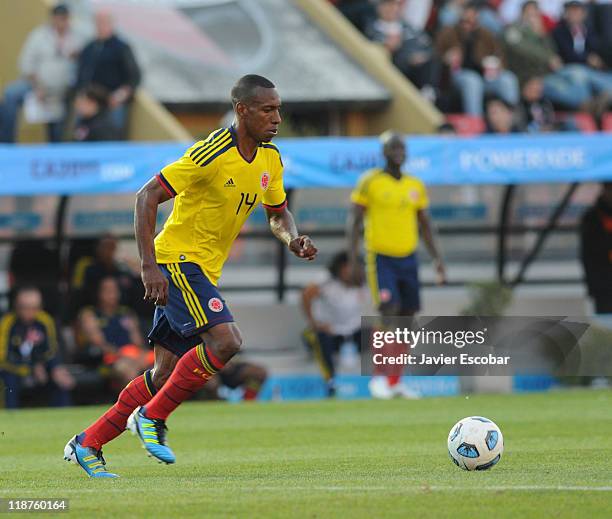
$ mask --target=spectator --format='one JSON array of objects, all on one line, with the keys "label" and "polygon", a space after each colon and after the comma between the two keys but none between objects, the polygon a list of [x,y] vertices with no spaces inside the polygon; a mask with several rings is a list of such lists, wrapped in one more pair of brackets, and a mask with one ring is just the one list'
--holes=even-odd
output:
[{"label": "spectator", "polygon": [[361,316],[368,298],[368,293],[363,282],[356,285],[352,280],[348,254],[344,251],[336,254],[332,259],[328,267],[329,273],[329,279],[322,283],[308,285],[302,292],[302,307],[309,326],[303,333],[304,340],[315,356],[327,385],[328,396],[335,396],[335,376],[336,372],[334,356],[345,341],[353,341],[360,349],[361,341]]},{"label": "spectator", "polygon": [[[557,53],[554,41],[546,32],[542,19],[542,14],[535,0],[530,0],[523,3],[520,21],[506,29],[504,36],[508,66],[518,77],[520,84],[524,85],[534,77],[543,82],[544,96],[555,103],[575,110],[591,98],[591,90],[589,86],[583,79],[584,75],[580,71],[581,66],[564,67],[563,62]],[[530,92],[535,92],[535,82],[530,87]]]},{"label": "spectator", "polygon": [[565,3],[563,15],[562,19],[552,33],[561,57],[564,63],[569,64],[574,63],[587,64],[594,69],[601,69],[605,66],[599,53],[600,49],[599,41],[596,34],[586,22],[587,16],[586,6],[580,1],[576,0],[572,0]]},{"label": "spectator", "polygon": [[113,123],[108,110],[108,93],[104,87],[92,84],[80,90],[75,100],[75,108],[77,116],[77,123],[74,132],[74,140],[80,142],[109,141],[118,139],[118,133]]},{"label": "spectator", "polygon": [[115,34],[114,22],[111,14],[105,11],[100,11],[95,14],[96,34],[96,39],[87,44],[81,53],[78,65],[77,88],[82,88],[92,83],[103,86],[110,92],[109,103],[111,110],[111,114],[115,127],[124,133],[126,126],[128,105],[132,98],[135,90],[140,82],[140,71],[133,54],[130,46]]},{"label": "spectator", "polygon": [[373,2],[370,0],[330,0],[335,4],[338,9],[360,32],[365,33],[367,27],[376,16],[376,11]]},{"label": "spectator", "polygon": [[16,292],[14,311],[7,313],[0,321],[0,379],[5,385],[4,397],[6,407],[14,409],[20,406],[21,397],[24,392],[49,395],[49,404],[59,406],[70,405],[69,391],[74,387],[74,379],[60,362],[58,355],[58,343],[55,325],[51,317],[42,310],[42,295],[36,287],[23,287]]},{"label": "spectator", "polygon": [[562,68],[563,62],[557,54],[555,44],[551,37],[547,34],[542,19],[542,15],[536,0],[529,0],[523,3],[519,21],[507,28],[504,34],[505,52],[508,68],[514,72],[522,86],[528,80],[535,76],[543,77]]},{"label": "spectator", "polygon": [[581,103],[596,95],[597,99],[588,108],[597,116],[606,109],[612,92],[612,73],[604,71],[605,65],[600,53],[600,45],[595,33],[586,22],[587,12],[582,2],[573,0],[565,4],[563,19],[553,31],[553,36],[562,60],[568,66],[566,74],[571,75],[574,83],[582,86]]},{"label": "spectator", "polygon": [[401,5],[401,0],[379,0],[377,7],[377,18],[367,27],[366,34],[371,40],[382,43],[390,53],[394,64],[430,101],[435,101],[436,91],[439,84],[440,66],[434,54],[430,38],[422,31],[414,29],[402,20]]},{"label": "spectator", "polygon": [[520,130],[515,120],[514,107],[501,98],[493,97],[486,101],[486,118],[487,133],[492,134],[503,134],[518,133]]},{"label": "spectator", "polygon": [[35,29],[30,33],[18,59],[22,78],[9,84],[4,92],[4,98],[0,113],[0,142],[15,143],[16,136],[18,112],[26,99],[38,108],[39,113],[38,118],[47,122],[48,141],[53,143],[61,141],[65,117],[65,99],[74,75],[75,60],[82,43],[71,27],[68,7],[62,3],[51,9],[50,22]]},{"label": "spectator", "polygon": [[502,33],[503,25],[499,16],[496,10],[488,0],[448,0],[440,10],[438,18],[441,26],[446,27],[453,26],[459,23],[463,11],[468,5],[472,6],[478,10],[478,15],[479,23],[486,29],[495,34]]},{"label": "spectator", "polygon": [[604,182],[600,195],[593,206],[588,209],[583,215],[580,226],[580,255],[583,266],[588,293],[593,300],[596,313],[601,314],[612,314],[612,182]]},{"label": "spectator", "polygon": [[519,90],[517,78],[514,74],[503,67],[503,55],[501,46],[492,33],[478,25],[478,9],[470,4],[463,12],[460,23],[456,26],[444,28],[438,35],[437,40],[438,51],[449,68],[453,85],[460,90],[464,111],[471,115],[481,116],[483,111],[483,101],[485,93],[494,94],[502,98],[509,104],[516,105],[519,100]]},{"label": "spectator", "polygon": [[144,294],[140,280],[127,265],[116,259],[117,241],[115,237],[111,235],[101,237],[96,245],[94,257],[83,257],[79,259],[74,269],[72,280],[72,295],[71,299],[72,307],[71,318],[75,315],[80,308],[87,305],[91,306],[96,304],[97,288],[103,278],[111,276],[117,280],[121,294],[121,304],[128,306],[139,312],[143,307],[142,298]]},{"label": "spectator", "polygon": [[555,121],[555,115],[552,103],[547,99],[543,97],[544,88],[542,79],[538,77],[533,77],[524,83],[522,90],[522,97],[520,106],[522,122],[528,132],[534,133],[555,131],[554,130],[563,129],[557,125]]},{"label": "spectator", "polygon": [[81,311],[78,321],[78,334],[81,351],[78,359],[87,365],[97,367],[104,366],[105,370],[117,384],[121,388],[152,364],[152,352],[147,353],[143,348],[144,342],[135,316],[128,308],[120,306],[120,290],[116,279],[111,276],[101,278],[97,292],[97,301],[95,307],[86,307]]},{"label": "spectator", "polygon": [[[537,0],[538,6],[542,14],[544,25],[548,31],[552,30],[562,15],[563,7],[566,0]],[[522,10],[525,0],[502,0],[499,7],[499,14],[504,24],[508,25],[513,24],[520,20]]]}]

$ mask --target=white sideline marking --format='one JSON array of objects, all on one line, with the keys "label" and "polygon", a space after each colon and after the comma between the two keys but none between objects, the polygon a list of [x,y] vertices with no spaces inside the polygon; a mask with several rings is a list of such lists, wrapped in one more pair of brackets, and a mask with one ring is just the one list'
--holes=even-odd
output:
[{"label": "white sideline marking", "polygon": [[[289,486],[245,486],[238,484],[215,487],[213,481],[211,486],[207,490],[208,494],[215,491],[224,492],[228,491],[247,492],[267,491],[274,492],[301,491],[340,492],[383,492],[395,494],[411,494],[436,492],[503,491],[548,491],[571,492],[612,492],[612,486],[592,486],[536,485],[519,485],[515,486],[503,485],[483,487],[469,486],[447,486],[416,484],[402,488],[386,486]],[[100,493],[100,488],[82,488],[73,490],[63,489],[67,494]],[[125,493],[125,488],[115,488],[105,487],[105,492],[114,493]],[[20,488],[10,489],[3,489],[4,494],[24,492]]]}]

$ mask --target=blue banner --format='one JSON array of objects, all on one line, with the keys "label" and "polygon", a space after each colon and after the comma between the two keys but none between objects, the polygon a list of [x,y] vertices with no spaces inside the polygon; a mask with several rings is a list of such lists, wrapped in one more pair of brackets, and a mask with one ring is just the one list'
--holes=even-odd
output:
[{"label": "blue banner", "polygon": [[[485,136],[473,138],[426,136],[414,136],[407,139],[409,158],[406,170],[419,177],[427,184],[512,184],[612,180],[612,134],[564,134]],[[100,143],[94,144],[21,145],[0,145],[0,195],[73,194],[127,193],[136,191],[164,166],[181,156],[188,144],[178,143]],[[285,167],[285,182],[287,188],[330,187],[351,187],[364,171],[382,163],[380,142],[375,138],[306,138],[302,139],[279,139],[275,141],[281,150]]]}]

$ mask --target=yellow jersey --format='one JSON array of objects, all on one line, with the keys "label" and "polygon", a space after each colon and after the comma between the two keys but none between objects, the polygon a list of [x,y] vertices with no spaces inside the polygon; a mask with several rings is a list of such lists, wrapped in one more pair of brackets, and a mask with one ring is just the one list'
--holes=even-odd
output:
[{"label": "yellow jersey", "polygon": [[365,243],[367,251],[379,254],[396,257],[408,256],[418,248],[418,225],[417,212],[428,207],[429,203],[425,187],[420,179],[404,174],[398,180],[380,168],[367,171],[360,179],[351,196],[352,202],[366,208],[365,217]]},{"label": "yellow jersey", "polygon": [[244,222],[261,202],[267,209],[282,211],[287,203],[283,183],[283,165],[278,148],[272,143],[261,143],[257,149],[254,157],[249,163],[239,152],[234,127],[218,129],[204,141],[200,141],[191,146],[180,159],[163,168],[156,178],[165,190],[175,198],[173,209],[162,230],[155,240],[156,261],[161,264],[185,262],[197,263],[212,283],[216,285],[233,243],[239,233]]}]

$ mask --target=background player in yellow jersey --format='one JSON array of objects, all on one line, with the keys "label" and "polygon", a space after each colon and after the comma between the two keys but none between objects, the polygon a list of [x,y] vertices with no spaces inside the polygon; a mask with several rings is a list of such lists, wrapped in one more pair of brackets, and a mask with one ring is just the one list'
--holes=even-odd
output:
[{"label": "background player in yellow jersey", "polygon": [[[445,267],[435,242],[427,209],[429,204],[425,186],[419,179],[402,172],[401,168],[406,159],[406,148],[403,136],[387,131],[381,138],[386,163],[383,169],[377,168],[367,171],[360,179],[351,196],[352,206],[348,225],[350,260],[357,273],[361,230],[365,222],[366,273],[374,304],[383,316],[412,316],[420,309],[418,266],[416,252],[419,241],[419,231],[434,262],[439,284],[446,281]],[[381,398],[390,398],[396,395],[415,397],[400,381],[400,377],[396,375],[387,377],[374,377],[370,385],[372,395]]]},{"label": "background player in yellow jersey", "polygon": [[[281,101],[273,83],[261,76],[247,75],[238,81],[231,93],[236,125],[215,131],[205,140],[192,145],[179,160],[167,166],[141,189],[136,197],[135,230],[141,260],[145,297],[156,304],[154,324],[148,338],[155,348],[155,367],[131,382],[121,393],[116,404],[87,429],[70,440],[65,448],[65,458],[78,464],[92,477],[118,477],[106,470],[101,448],[128,427],[138,436],[150,455],[165,463],[174,463],[175,457],[165,441],[165,419],[182,402],[199,389],[241,349],[242,337],[225,302],[216,287],[223,265],[244,222],[260,202],[264,205],[272,233],[297,256],[312,261],[318,252],[308,236],[299,236],[292,215],[288,210],[283,185],[283,166],[279,150],[270,141],[277,133],[281,118],[280,113]],[[172,212],[160,234],[154,240],[157,206],[171,198],[175,198]]]}]

